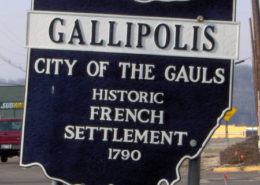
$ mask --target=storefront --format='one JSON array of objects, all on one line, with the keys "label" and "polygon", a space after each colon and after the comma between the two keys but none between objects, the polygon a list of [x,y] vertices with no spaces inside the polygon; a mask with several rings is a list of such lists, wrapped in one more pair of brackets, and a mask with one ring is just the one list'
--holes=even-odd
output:
[{"label": "storefront", "polygon": [[0,119],[9,118],[22,118],[23,116],[23,109],[24,103],[23,105],[24,99],[24,86],[1,86],[0,89]]}]

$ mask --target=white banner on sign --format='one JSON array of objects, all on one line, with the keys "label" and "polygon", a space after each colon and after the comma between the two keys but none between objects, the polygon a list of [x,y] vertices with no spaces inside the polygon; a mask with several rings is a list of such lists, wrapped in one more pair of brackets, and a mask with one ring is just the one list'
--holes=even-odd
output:
[{"label": "white banner on sign", "polygon": [[28,23],[26,45],[29,48],[67,50],[105,52],[114,53],[139,54],[173,56],[192,57],[222,59],[238,59],[239,35],[239,24],[237,23],[218,21],[208,21],[198,22],[198,20],[149,17],[128,16],[118,15],[90,14],[51,12],[45,12],[36,11],[28,13]]}]

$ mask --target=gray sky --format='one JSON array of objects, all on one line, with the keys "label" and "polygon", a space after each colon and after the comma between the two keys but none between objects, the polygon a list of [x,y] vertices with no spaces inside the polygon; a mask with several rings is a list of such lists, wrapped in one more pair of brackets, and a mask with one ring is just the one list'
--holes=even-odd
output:
[{"label": "gray sky", "polygon": [[[0,79],[6,79],[7,81],[25,78],[25,74],[27,58],[27,51],[24,46],[25,44],[26,20],[26,11],[30,10],[31,0],[0,0]],[[240,59],[251,57],[251,46],[249,24],[249,17],[252,17],[251,4],[251,0],[238,0],[237,15],[237,21],[240,21],[241,25],[240,40]],[[244,64],[251,65],[251,58],[249,60]],[[19,69],[7,63],[10,62],[19,68]]]},{"label": "gray sky", "polygon": [[27,51],[24,46],[25,46],[25,39],[26,11],[30,9],[30,5],[31,1],[29,0],[0,0],[0,79],[5,79],[12,80],[16,79],[25,78],[25,72],[15,68],[3,61],[10,61],[17,66],[21,67],[24,71],[26,69],[26,65]]}]

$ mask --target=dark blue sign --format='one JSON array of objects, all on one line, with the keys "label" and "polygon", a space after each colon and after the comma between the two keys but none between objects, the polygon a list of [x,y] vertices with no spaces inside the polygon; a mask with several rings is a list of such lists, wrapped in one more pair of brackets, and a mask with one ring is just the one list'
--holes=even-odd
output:
[{"label": "dark blue sign", "polygon": [[[33,23],[29,33],[36,37],[29,40],[29,68],[27,82],[25,113],[25,122],[23,132],[23,143],[21,161],[22,166],[41,165],[48,177],[69,184],[108,185],[146,185],[175,184],[180,179],[178,170],[184,159],[198,156],[217,127],[220,120],[231,106],[230,99],[232,87],[232,61],[225,56],[213,58],[222,42],[217,39],[217,33],[221,32],[215,24],[196,23],[198,16],[206,20],[233,21],[233,0],[219,0],[215,1],[201,0],[94,0],[33,0],[33,12],[47,19],[36,19],[40,24]],[[189,28],[191,35],[184,32]],[[121,25],[126,26],[119,32]],[[142,22],[142,17],[148,19]],[[29,21],[33,22],[33,15]]]}]

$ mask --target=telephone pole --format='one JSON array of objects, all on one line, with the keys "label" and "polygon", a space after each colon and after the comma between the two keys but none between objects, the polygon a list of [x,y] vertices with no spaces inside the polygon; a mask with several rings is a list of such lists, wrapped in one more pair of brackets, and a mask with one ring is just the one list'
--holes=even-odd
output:
[{"label": "telephone pole", "polygon": [[255,92],[256,102],[255,100],[257,116],[258,128],[258,148],[260,152],[260,126],[259,122],[260,118],[260,0],[252,0],[253,20],[253,26],[251,21],[250,20],[251,35],[252,41],[253,61],[253,68],[255,88]]}]

